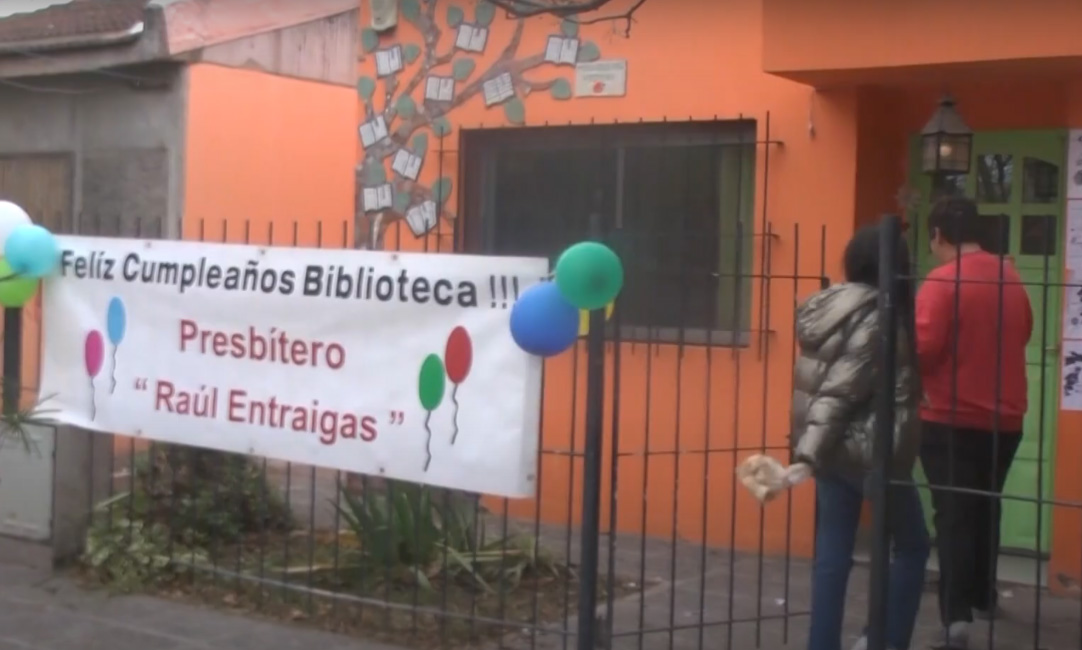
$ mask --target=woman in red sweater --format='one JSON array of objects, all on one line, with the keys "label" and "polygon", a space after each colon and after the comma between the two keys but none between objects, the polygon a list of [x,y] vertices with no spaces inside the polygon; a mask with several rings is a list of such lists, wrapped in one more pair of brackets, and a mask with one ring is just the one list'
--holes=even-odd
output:
[{"label": "woman in red sweater", "polygon": [[[1021,439],[1027,400],[1025,349],[1032,333],[1033,319],[1028,297],[1019,275],[1009,260],[982,250],[979,244],[980,217],[973,200],[952,197],[939,200],[933,207],[928,220],[931,253],[942,264],[928,274],[916,298],[916,336],[924,399],[920,412],[922,424],[921,462],[932,489],[940,573],[939,602],[948,648],[965,648],[968,644],[968,626],[974,615],[994,616],[996,609],[995,573],[999,548],[1001,494],[1008,471]],[[950,487],[987,493],[954,492]]]}]

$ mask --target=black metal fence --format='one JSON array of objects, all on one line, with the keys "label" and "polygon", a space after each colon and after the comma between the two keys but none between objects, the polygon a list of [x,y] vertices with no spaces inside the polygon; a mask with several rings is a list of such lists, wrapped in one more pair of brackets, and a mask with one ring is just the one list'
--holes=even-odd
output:
[{"label": "black metal fence", "polygon": [[[442,217],[429,234],[416,239],[404,219],[392,219],[382,240],[389,249],[405,243],[434,252],[514,253],[539,240],[547,257],[594,230],[623,256],[628,285],[606,325],[603,314],[592,314],[589,332],[573,350],[546,363],[537,498],[514,502],[260,458],[116,437],[106,460],[108,498],[89,488],[93,509],[81,571],[85,579],[119,589],[155,592],[413,647],[606,648],[775,648],[806,645],[816,504],[811,486],[803,486],[763,508],[740,488],[734,470],[751,453],[766,453],[787,461],[793,365],[797,354],[792,321],[798,303],[829,283],[850,233],[799,223],[782,228],[749,208],[767,180],[748,181],[746,155],[768,157],[769,143],[736,140],[708,155],[688,149],[686,158],[613,155],[612,180],[579,173],[581,188],[516,187],[515,173],[539,183],[540,170],[595,169],[564,158],[502,159],[490,181],[516,190],[479,197],[488,187],[462,187],[461,206],[492,202],[511,219],[487,231],[470,231],[497,216],[479,207],[478,219]],[[1079,647],[1079,603],[1050,597],[1038,579],[1035,587],[1012,585],[1007,618],[988,627],[988,647]],[[254,222],[209,219],[185,224],[196,240],[350,248],[357,229],[373,225],[366,215],[350,221]],[[878,509],[875,526],[859,533],[858,557],[871,552],[876,580],[866,580],[862,561],[850,592],[844,646],[863,632],[867,602],[887,609],[882,571],[888,510]],[[78,218],[78,232],[157,238],[163,230],[132,215],[101,214]],[[693,174],[704,165],[721,182],[708,193],[666,181],[662,198],[627,177]],[[918,623],[917,644],[940,638],[934,596],[927,594]],[[18,377],[18,328],[10,311],[5,332],[5,377]],[[1080,508],[1043,494],[1037,502],[1060,508]],[[1028,576],[1043,579],[1039,557]],[[1045,293],[1062,290],[1046,282]]]}]

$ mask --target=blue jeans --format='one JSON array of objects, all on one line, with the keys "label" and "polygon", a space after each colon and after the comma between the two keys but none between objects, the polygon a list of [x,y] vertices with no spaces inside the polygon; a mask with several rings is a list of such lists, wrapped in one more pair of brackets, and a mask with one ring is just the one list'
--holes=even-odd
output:
[{"label": "blue jeans", "polygon": [[[841,650],[841,640],[847,588],[863,500],[863,487],[860,483],[837,477],[817,477],[817,521],[815,556],[812,577],[812,601],[808,650]],[[908,650],[917,617],[925,579],[925,567],[930,551],[929,535],[924,520],[921,502],[915,486],[890,486],[890,535],[893,542],[893,551],[889,579],[887,626],[886,634],[888,645],[895,650]]]}]

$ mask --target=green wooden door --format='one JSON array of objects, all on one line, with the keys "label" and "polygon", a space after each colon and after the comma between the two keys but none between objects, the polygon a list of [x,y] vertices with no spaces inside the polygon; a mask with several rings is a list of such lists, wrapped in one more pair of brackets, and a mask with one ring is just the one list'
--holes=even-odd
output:
[{"label": "green wooden door", "polygon": [[[1057,419],[1061,292],[1056,285],[1061,282],[1064,226],[1063,172],[1066,155],[1066,135],[1065,131],[1034,131],[982,132],[974,136],[971,174],[937,183],[936,187],[919,169],[919,139],[913,139],[910,155],[910,178],[919,198],[909,218],[918,268],[922,276],[935,264],[929,253],[926,220],[930,201],[945,194],[963,194],[976,198],[981,214],[988,219],[983,245],[987,250],[1011,256],[1027,286],[1035,318],[1034,333],[1027,348],[1029,404],[1024,426],[1024,438],[1004,488],[1002,542],[1005,550],[1048,553],[1051,509],[1009,497],[1044,498],[1051,496],[1054,443]],[[926,516],[931,519],[930,494],[924,492]],[[925,481],[921,471],[918,481]]]}]

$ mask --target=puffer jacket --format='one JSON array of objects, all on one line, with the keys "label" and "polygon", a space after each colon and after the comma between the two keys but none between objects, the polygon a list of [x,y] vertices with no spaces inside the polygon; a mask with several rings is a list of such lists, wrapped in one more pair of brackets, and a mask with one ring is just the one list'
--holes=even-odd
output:
[{"label": "puffer jacket", "polygon": [[[800,353],[795,369],[791,443],[794,462],[808,462],[818,474],[835,474],[860,478],[870,469],[875,425],[875,392],[879,370],[877,289],[866,285],[846,283],[833,286],[812,296],[797,309],[796,332]],[[899,328],[895,389],[895,418],[892,478],[907,478],[912,470],[920,445],[917,410],[920,397],[919,378],[906,328]]]}]

